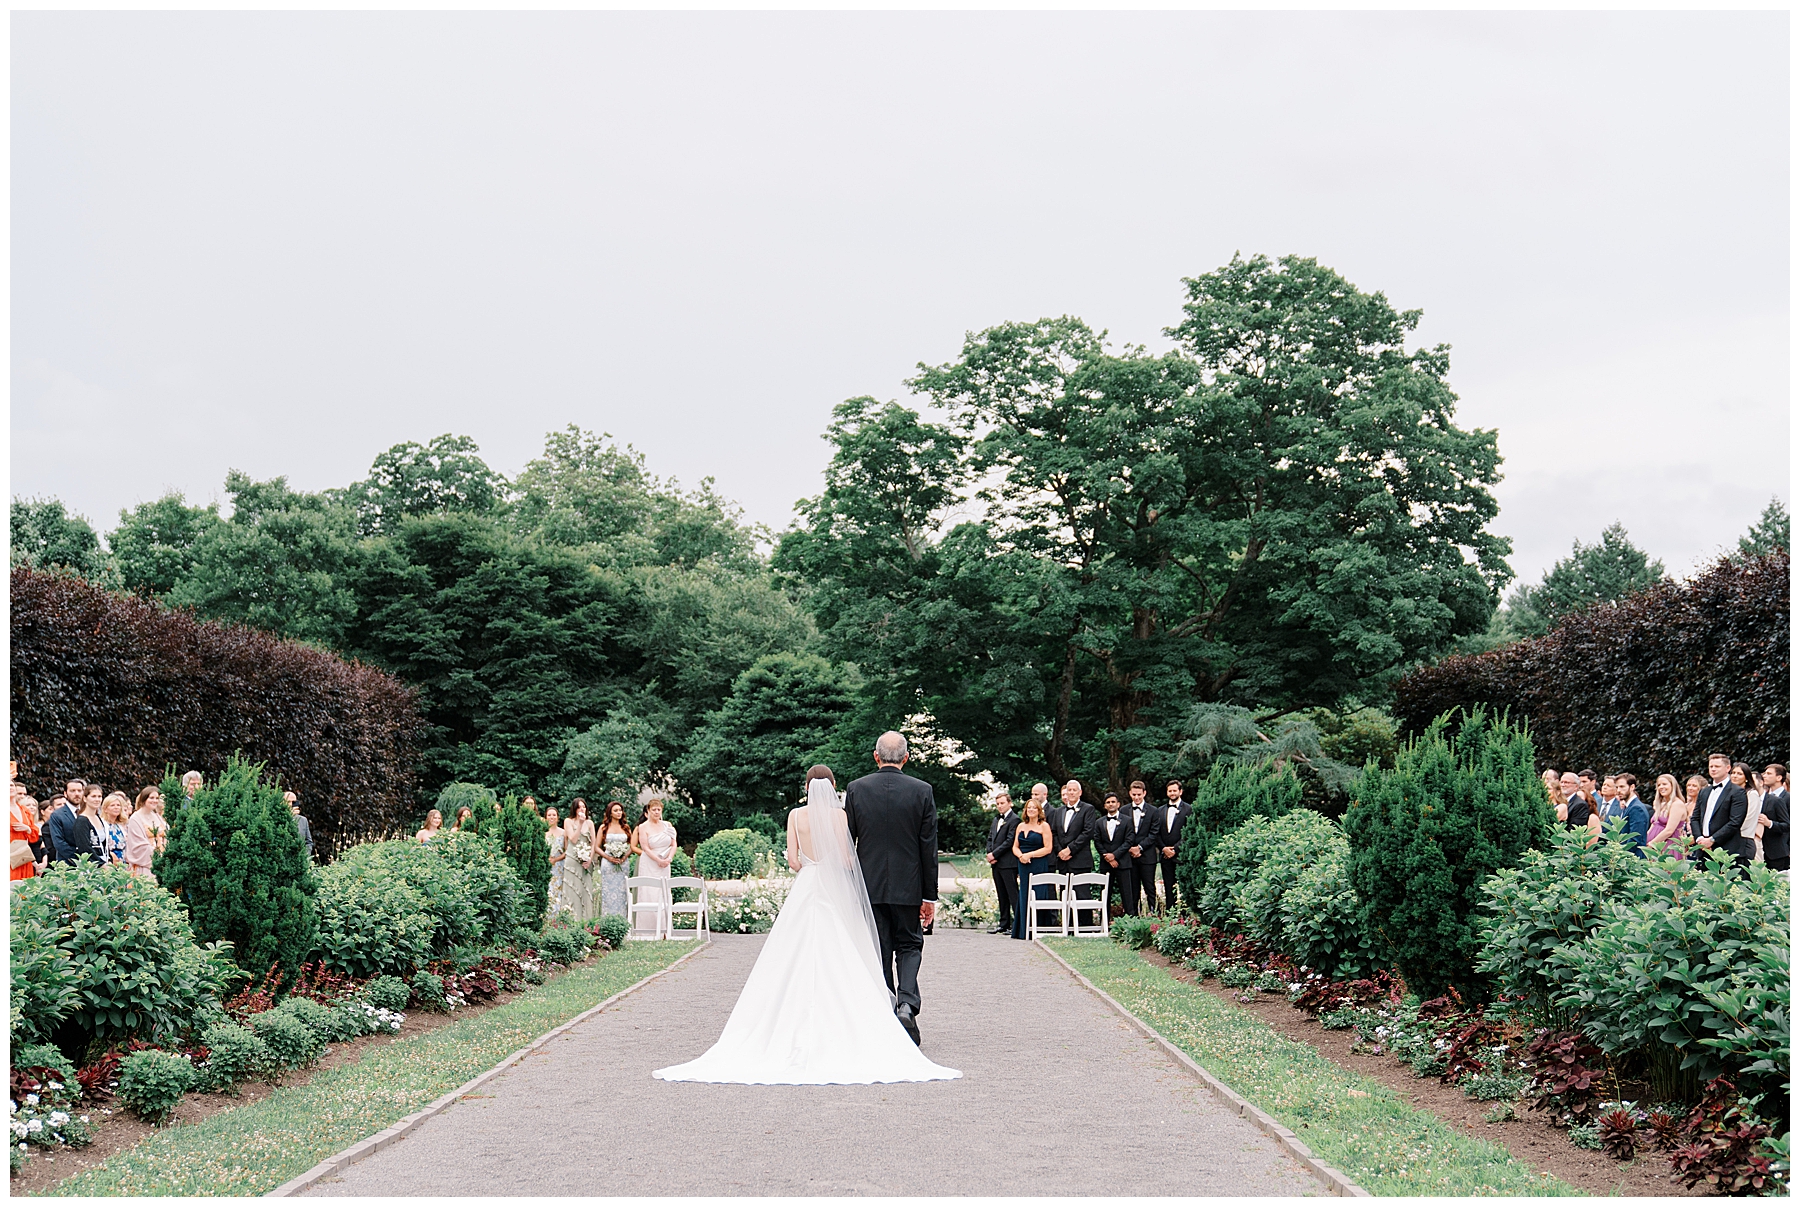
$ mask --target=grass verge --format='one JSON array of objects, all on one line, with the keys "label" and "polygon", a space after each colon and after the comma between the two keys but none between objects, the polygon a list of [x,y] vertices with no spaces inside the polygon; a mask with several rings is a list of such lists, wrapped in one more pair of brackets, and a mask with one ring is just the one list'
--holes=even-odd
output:
[{"label": "grass verge", "polygon": [[1374,1195],[1574,1195],[1582,1192],[1548,1174],[1536,1174],[1491,1142],[1461,1135],[1435,1115],[1410,1107],[1385,1085],[1338,1066],[1310,1046],[1281,1036],[1255,1018],[1147,963],[1138,953],[1111,942],[1049,938],[1045,944],[1100,988],[1240,1094],[1295,1132],[1318,1156]]},{"label": "grass verge", "polygon": [[151,1136],[128,1151],[45,1192],[57,1195],[259,1195],[279,1186],[329,1156],[385,1128],[473,1078],[539,1036],[691,951],[693,942],[634,943],[577,967],[505,1004],[415,1038],[377,1047],[360,1062],[316,1073],[307,1085],[279,1089],[264,1100]]}]

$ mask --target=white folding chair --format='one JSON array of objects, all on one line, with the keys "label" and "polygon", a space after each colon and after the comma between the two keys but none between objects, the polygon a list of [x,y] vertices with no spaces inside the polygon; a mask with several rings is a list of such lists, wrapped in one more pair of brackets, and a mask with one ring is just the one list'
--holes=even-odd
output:
[{"label": "white folding chair", "polygon": [[[700,938],[709,934],[708,913],[709,906],[705,881],[698,877],[674,877],[664,882],[668,886],[670,900],[666,908],[665,936],[670,939]],[[697,900],[692,902],[678,902],[673,899],[676,889],[691,888],[697,891]],[[690,929],[682,927],[679,933],[674,923],[675,914],[694,914],[694,926]]]},{"label": "white folding chair", "polygon": [[[1110,877],[1104,873],[1076,873],[1070,875],[1067,895],[1070,923],[1070,935],[1078,937],[1105,937],[1109,934],[1108,899]],[[1076,889],[1085,885],[1098,886],[1094,899],[1077,899]],[[1094,915],[1093,924],[1085,924],[1082,920],[1084,914]]]},{"label": "white folding chair", "polygon": [[[629,877],[627,881],[628,901],[627,917],[630,924],[627,939],[661,939],[666,936],[668,921],[668,880],[657,877]],[[640,927],[638,920],[640,913],[648,913],[652,922],[647,931]],[[652,900],[639,900],[646,889],[655,894]]]},{"label": "white folding chair", "polygon": [[[1057,873],[1032,873],[1030,877],[1030,888],[1027,899],[1027,938],[1035,938],[1044,932],[1067,936],[1069,928],[1069,904],[1067,896],[1067,876]],[[1057,921],[1054,930],[1040,923],[1040,915],[1047,912],[1056,914]],[[1037,894],[1040,887],[1049,887],[1053,893],[1053,897],[1040,899]]]}]

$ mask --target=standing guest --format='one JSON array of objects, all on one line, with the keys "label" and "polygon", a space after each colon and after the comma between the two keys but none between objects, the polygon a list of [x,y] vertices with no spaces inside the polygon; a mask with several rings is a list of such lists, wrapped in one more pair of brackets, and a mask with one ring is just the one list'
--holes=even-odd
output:
[{"label": "standing guest", "polygon": [[1121,815],[1121,803],[1116,793],[1108,792],[1103,800],[1104,814],[1098,821],[1095,842],[1109,878],[1107,897],[1109,905],[1116,896],[1122,911],[1129,912],[1131,903],[1136,897],[1133,862],[1130,853],[1133,831],[1129,821]]},{"label": "standing guest", "polygon": [[10,880],[15,881],[35,877],[37,857],[34,847],[39,843],[42,829],[37,812],[37,802],[24,792],[15,792],[10,799]]},{"label": "standing guest", "polygon": [[1763,796],[1761,814],[1763,852],[1767,866],[1776,871],[1788,871],[1790,866],[1789,835],[1790,800],[1785,765],[1771,762],[1762,773]]},{"label": "standing guest", "polygon": [[[1127,913],[1137,915],[1145,911],[1155,913],[1155,879],[1163,838],[1160,811],[1147,805],[1147,789],[1142,781],[1134,781],[1129,787],[1131,806],[1129,820],[1133,835],[1127,851],[1132,860],[1131,894],[1126,906]],[[1140,909],[1140,893],[1144,901]]]},{"label": "standing guest", "polygon": [[159,839],[168,827],[161,817],[162,798],[159,789],[152,785],[141,789],[136,799],[136,805],[126,826],[124,853],[125,864],[131,873],[153,879],[152,868],[154,856],[159,849]]},{"label": "standing guest", "polygon": [[1574,772],[1564,772],[1561,778],[1561,784],[1566,800],[1565,808],[1561,811],[1565,826],[1570,829],[1583,829],[1593,833],[1598,833],[1598,817],[1594,810],[1592,799],[1583,790],[1582,778]]},{"label": "standing guest", "polygon": [[[629,900],[627,881],[631,832],[625,805],[617,800],[607,804],[595,841],[599,867],[599,911],[601,915],[626,916]],[[616,844],[622,854],[609,854],[607,848]]]},{"label": "standing guest", "polygon": [[52,858],[55,862],[73,865],[81,854],[98,855],[92,830],[83,819],[81,811],[87,807],[84,786],[78,783],[75,787],[75,795],[67,798],[46,819],[45,828],[51,838]]},{"label": "standing guest", "polygon": [[1163,832],[1160,863],[1162,878],[1164,911],[1171,915],[1177,914],[1177,872],[1179,847],[1183,829],[1191,808],[1182,798],[1182,784],[1177,780],[1171,780],[1165,789],[1166,803],[1162,809]]},{"label": "standing guest", "polygon": [[[1554,807],[1557,821],[1565,825],[1567,821],[1568,797],[1562,786],[1561,781],[1562,777],[1553,771],[1545,771],[1547,789],[1550,801]],[[1557,776],[1554,780],[1547,778],[1553,775]]]},{"label": "standing guest", "polygon": [[1710,784],[1701,790],[1690,828],[1698,846],[1705,850],[1721,849],[1730,853],[1739,871],[1746,870],[1754,853],[1754,845],[1741,834],[1749,802],[1744,790],[1731,781],[1732,760],[1726,754],[1714,753],[1709,758]]},{"label": "standing guest", "polygon": [[465,805],[458,808],[452,827],[453,830],[462,831],[465,827],[465,823],[469,823],[472,829],[472,810],[470,806]]},{"label": "standing guest", "polygon": [[548,820],[549,815],[557,812],[553,808],[540,815],[539,806],[534,796],[526,795],[520,803],[535,815],[539,815]]},{"label": "standing guest", "polygon": [[97,864],[108,862],[105,831],[100,816],[100,808],[104,798],[97,791],[97,786],[90,783],[88,792],[69,829],[73,845],[73,857],[66,861],[72,864],[84,854],[88,856]]},{"label": "standing guest", "polygon": [[105,796],[99,812],[104,862],[125,863],[126,838],[125,817],[131,801],[122,793],[115,792]]},{"label": "standing guest", "polygon": [[585,923],[595,916],[592,874],[595,828],[588,815],[585,799],[578,797],[573,800],[571,815],[564,821],[565,843],[565,858],[562,866],[565,883],[564,898],[577,924]]},{"label": "standing guest", "polygon": [[431,808],[428,812],[423,828],[418,831],[415,837],[418,842],[422,844],[429,843],[442,830],[443,820],[441,812],[435,808]]},{"label": "standing guest", "polygon": [[1746,791],[1747,811],[1742,830],[1743,835],[1752,845],[1752,860],[1760,862],[1763,858],[1762,844],[1760,839],[1762,799],[1763,794],[1759,780],[1744,762],[1734,762],[1730,774],[1731,782]]},{"label": "standing guest", "polygon": [[100,818],[104,801],[107,795],[99,784],[89,781],[86,794],[86,798],[91,807],[91,815],[96,819]]},{"label": "standing guest", "polygon": [[1547,768],[1542,772],[1540,777],[1544,784],[1547,793],[1554,799],[1557,794],[1560,776],[1558,771],[1553,768]]},{"label": "standing guest", "polygon": [[1002,788],[995,796],[996,817],[990,828],[986,858],[991,868],[997,895],[997,920],[988,933],[1011,933],[1014,928],[1013,919],[1018,891],[1019,860],[1012,853],[1014,832],[1019,824],[1019,818],[1012,810],[1010,794]]},{"label": "standing guest", "polygon": [[[663,820],[663,801],[653,797],[646,804],[644,817],[632,835],[632,849],[639,857],[637,876],[665,880],[669,878],[672,861],[678,838],[676,827]],[[666,889],[640,887],[639,903],[659,903],[666,900]]]},{"label": "standing guest", "polygon": [[310,822],[302,813],[296,794],[292,791],[284,792],[284,798],[290,809],[296,829],[302,839],[309,862],[314,858],[314,840],[310,830]]},{"label": "standing guest", "polygon": [[1613,777],[1618,797],[1616,808],[1624,826],[1624,840],[1629,843],[1640,858],[1645,857],[1650,821],[1650,809],[1637,796],[1635,774],[1628,772],[1623,772]]},{"label": "standing guest", "polygon": [[1018,910],[1015,916],[1013,938],[1023,940],[1027,938],[1027,925],[1032,894],[1030,882],[1032,875],[1050,872],[1051,853],[1054,837],[1045,815],[1043,801],[1035,790],[1023,808],[1021,821],[1014,831],[1013,853],[1019,864],[1018,882],[1019,888]]},{"label": "standing guest", "polygon": [[548,888],[547,914],[555,914],[568,908],[562,898],[562,864],[566,857],[565,833],[557,810],[553,807],[546,810],[545,819],[547,826],[546,839],[550,854],[550,878]]},{"label": "standing guest", "polygon": [[183,799],[178,807],[178,811],[184,811],[192,805],[203,784],[203,778],[200,772],[196,770],[188,770],[181,778],[181,784],[183,792]]},{"label": "standing guest", "polygon": [[1681,794],[1675,776],[1665,773],[1658,776],[1651,808],[1651,824],[1646,839],[1646,846],[1658,854],[1685,859],[1685,853],[1676,839],[1686,832],[1691,806]]},{"label": "standing guest", "polygon": [[[1051,870],[1063,875],[1093,872],[1094,866],[1092,842],[1098,827],[1098,816],[1093,807],[1082,799],[1082,788],[1079,781],[1071,779],[1065,783],[1061,791],[1062,811],[1054,821],[1056,853]],[[1088,898],[1087,886],[1083,886],[1083,899]]]}]

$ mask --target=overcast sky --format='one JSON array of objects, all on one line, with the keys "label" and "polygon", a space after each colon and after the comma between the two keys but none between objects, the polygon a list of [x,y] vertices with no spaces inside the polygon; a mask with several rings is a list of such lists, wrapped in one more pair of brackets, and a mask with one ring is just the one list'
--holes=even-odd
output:
[{"label": "overcast sky", "polygon": [[1449,343],[1462,425],[1497,428],[1506,462],[1498,530],[1515,541],[1514,569],[1528,580],[1615,519],[1679,575],[1733,543],[1774,494],[1788,498],[1788,19],[1786,14],[184,14],[12,14],[12,492],[57,495],[106,531],[123,508],[173,489],[213,500],[229,467],[313,489],[349,483],[392,443],[464,432],[509,476],[566,423],[612,433],[689,486],[708,474],[757,521],[785,527],[795,499],[819,491],[830,407],[847,396],[902,397],[915,363],[953,359],[966,330],[1068,312],[1153,349],[1180,315],[1181,278],[1218,268],[1235,252],[1310,255],[1423,317],[1420,340]]}]

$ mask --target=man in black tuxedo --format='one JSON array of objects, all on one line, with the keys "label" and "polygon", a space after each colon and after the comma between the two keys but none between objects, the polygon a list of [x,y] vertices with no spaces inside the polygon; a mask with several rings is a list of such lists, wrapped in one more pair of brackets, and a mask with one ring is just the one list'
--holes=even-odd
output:
[{"label": "man in black tuxedo", "polygon": [[874,756],[878,771],[852,782],[846,791],[845,806],[847,826],[856,847],[877,929],[884,979],[895,999],[895,1014],[916,1045],[921,1040],[916,1018],[921,1006],[917,977],[922,957],[924,927],[933,921],[938,884],[935,798],[929,784],[901,773],[910,753],[904,736],[891,730],[877,740]]},{"label": "man in black tuxedo", "polygon": [[1132,829],[1120,811],[1121,803],[1116,793],[1108,792],[1103,801],[1105,813],[1098,818],[1095,841],[1100,857],[1100,865],[1109,877],[1108,901],[1117,896],[1123,908],[1135,895],[1132,887],[1133,869],[1129,849],[1132,838]]},{"label": "man in black tuxedo", "polygon": [[[1162,828],[1160,811],[1148,805],[1146,787],[1142,781],[1134,781],[1129,788],[1131,800],[1127,821],[1132,832],[1131,841],[1127,851],[1132,861],[1131,891],[1126,903],[1126,912],[1134,915],[1155,910],[1155,881],[1162,840]],[[1144,901],[1140,909],[1140,890]]]},{"label": "man in black tuxedo", "polygon": [[991,867],[998,898],[998,920],[987,933],[1012,933],[1015,904],[1018,896],[1018,859],[1012,852],[1012,844],[1020,820],[1013,811],[1009,793],[1003,789],[995,797],[997,815],[990,828],[986,858]]},{"label": "man in black tuxedo", "polygon": [[1765,864],[1773,870],[1786,871],[1790,866],[1789,827],[1790,813],[1790,796],[1785,765],[1772,763],[1765,768],[1761,776],[1764,793],[1761,815],[1765,823],[1762,835]]},{"label": "man in black tuxedo", "polygon": [[1173,780],[1165,787],[1166,804],[1159,806],[1163,824],[1159,862],[1162,874],[1164,910],[1171,915],[1177,914],[1177,873],[1178,854],[1182,831],[1191,808],[1182,798],[1182,784],[1177,780]]},{"label": "man in black tuxedo", "polygon": [[44,821],[42,829],[47,838],[52,862],[72,864],[84,853],[98,861],[102,855],[94,828],[80,815],[80,809],[85,807],[84,782],[77,780],[69,783],[63,803],[51,811]]},{"label": "man in black tuxedo", "polygon": [[1748,799],[1745,790],[1730,781],[1731,760],[1727,755],[1715,753],[1709,757],[1710,785],[1701,790],[1690,823],[1690,831],[1700,847],[1707,850],[1721,849],[1730,853],[1740,871],[1746,870],[1754,855],[1754,842],[1741,834],[1748,811]]},{"label": "man in black tuxedo", "polygon": [[[1085,873],[1094,871],[1093,840],[1098,828],[1098,815],[1093,806],[1082,799],[1082,787],[1078,780],[1069,780],[1061,790],[1062,806],[1052,823],[1053,841],[1056,853],[1049,870],[1059,874]],[[1091,896],[1084,885],[1083,898]]]}]

